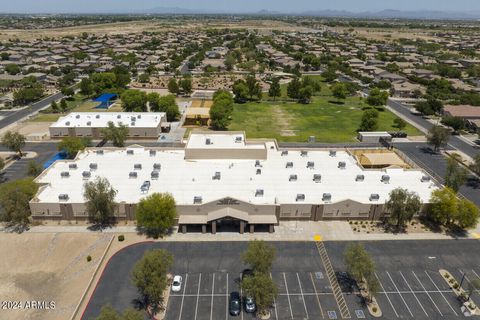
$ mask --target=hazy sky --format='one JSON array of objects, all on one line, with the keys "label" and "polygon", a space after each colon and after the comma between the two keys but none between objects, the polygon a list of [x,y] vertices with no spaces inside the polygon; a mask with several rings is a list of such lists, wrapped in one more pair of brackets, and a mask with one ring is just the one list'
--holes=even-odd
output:
[{"label": "hazy sky", "polygon": [[368,11],[379,11],[385,9],[418,10],[460,11],[465,12],[480,11],[480,0],[207,0],[206,0],[0,0],[0,12],[7,12],[26,13],[39,12],[43,13],[50,12],[60,13],[97,12],[118,11],[133,12],[158,7],[178,7],[197,10],[216,12],[252,12],[264,9],[285,12],[299,12],[313,10],[345,10],[357,12]]}]

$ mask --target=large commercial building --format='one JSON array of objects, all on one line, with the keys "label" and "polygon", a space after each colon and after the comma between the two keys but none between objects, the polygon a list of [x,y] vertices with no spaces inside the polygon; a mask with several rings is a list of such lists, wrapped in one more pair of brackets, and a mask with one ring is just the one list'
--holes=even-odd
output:
[{"label": "large commercial building", "polygon": [[60,118],[53,124],[49,128],[51,138],[56,139],[60,139],[66,137],[88,137],[94,139],[102,139],[102,129],[107,127],[111,121],[116,126],[122,124],[128,127],[129,131],[129,137],[133,139],[157,139],[162,132],[168,130],[168,125],[165,113],[161,112],[157,113],[152,113],[144,112],[140,113],[120,112],[74,112]]},{"label": "large commercial building", "polygon": [[86,218],[83,190],[84,183],[99,177],[106,177],[118,192],[116,198],[118,204],[116,214],[119,219],[134,220],[135,208],[140,199],[155,192],[170,192],[177,202],[178,220],[181,231],[198,230],[215,232],[234,226],[238,231],[272,230],[279,220],[289,220],[380,219],[384,214],[384,204],[393,189],[400,187],[416,192],[425,204],[436,186],[421,170],[401,168],[397,166],[380,169],[364,169],[358,161],[358,157],[348,150],[296,150],[279,149],[275,141],[259,140],[246,141],[243,132],[205,133],[191,135],[184,148],[154,149],[137,146],[121,149],[87,149],[72,160],[57,161],[35,180],[42,186],[30,204],[33,217],[37,219],[53,219],[80,220]]}]

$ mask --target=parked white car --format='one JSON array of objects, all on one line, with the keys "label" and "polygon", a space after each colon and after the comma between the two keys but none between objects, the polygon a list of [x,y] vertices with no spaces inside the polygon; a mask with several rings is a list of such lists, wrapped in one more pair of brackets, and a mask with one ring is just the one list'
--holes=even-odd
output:
[{"label": "parked white car", "polygon": [[175,275],[173,279],[172,286],[172,291],[175,292],[179,292],[181,290],[182,282],[182,277],[178,275]]}]

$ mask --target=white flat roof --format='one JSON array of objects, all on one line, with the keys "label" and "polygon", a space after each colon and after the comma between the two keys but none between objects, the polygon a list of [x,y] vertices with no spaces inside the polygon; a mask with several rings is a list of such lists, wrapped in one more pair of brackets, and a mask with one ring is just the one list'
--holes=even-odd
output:
[{"label": "white flat roof", "polygon": [[[37,182],[49,184],[38,193],[38,202],[57,203],[59,194],[68,194],[70,203],[83,203],[83,188],[85,181],[82,176],[82,172],[90,170],[89,164],[96,163],[99,169],[91,171],[91,180],[100,177],[106,177],[118,192],[116,198],[118,202],[136,203],[142,198],[154,192],[170,192],[175,198],[178,205],[191,205],[195,196],[201,196],[204,204],[227,197],[255,204],[296,204],[297,194],[305,194],[305,204],[322,204],[323,193],[330,193],[332,204],[348,199],[363,203],[384,203],[392,189],[400,187],[416,192],[424,203],[429,201],[431,193],[437,187],[431,182],[421,182],[424,172],[417,170],[389,169],[385,170],[364,170],[356,164],[355,158],[345,151],[338,151],[335,157],[330,156],[328,151],[308,151],[307,156],[302,156],[300,151],[289,150],[288,155],[282,155],[282,151],[276,150],[274,142],[266,142],[268,158],[259,162],[262,167],[255,167],[256,160],[185,160],[185,150],[157,150],[155,155],[150,155],[149,149],[135,148],[120,150],[104,150],[104,155],[99,155],[92,149],[84,151],[73,161],[57,161],[45,172],[37,178]],[[151,180],[154,163],[162,164],[158,180]],[[151,186],[147,194],[141,192],[140,188],[144,181],[151,181]],[[316,183],[313,179],[313,174],[321,174],[321,183]],[[221,173],[221,180],[212,180],[216,171]],[[257,189],[262,189],[264,193],[263,197],[255,197]],[[380,198],[376,201],[370,201],[371,194],[378,194]],[[389,183],[382,182],[382,175],[388,175],[390,179]],[[77,163],[78,169],[69,169],[69,163]],[[129,172],[137,172],[138,178],[129,178]],[[357,175],[364,175],[364,181],[356,182]],[[307,162],[314,162],[314,169],[307,168]],[[338,168],[338,162],[345,162],[345,169]],[[61,172],[69,172],[70,176],[66,178],[61,177]],[[290,175],[297,175],[297,181],[289,181]],[[293,162],[293,168],[286,168],[286,162]],[[143,168],[134,170],[134,164],[141,164]],[[257,175],[257,169],[261,169],[261,174]],[[128,154],[128,150],[133,150],[133,154]]]},{"label": "white flat roof", "polygon": [[189,138],[187,144],[186,148],[201,149],[265,149],[265,143],[245,143],[245,135],[242,131],[237,133],[192,133]]},{"label": "white flat roof", "polygon": [[129,127],[134,125],[131,123],[135,123],[134,127],[158,127],[161,122],[166,119],[166,114],[162,112],[155,113],[145,112],[73,112],[61,118],[58,121],[51,125],[51,127],[64,127],[68,128],[75,127],[107,127],[109,122],[112,122],[116,125],[123,124]]}]

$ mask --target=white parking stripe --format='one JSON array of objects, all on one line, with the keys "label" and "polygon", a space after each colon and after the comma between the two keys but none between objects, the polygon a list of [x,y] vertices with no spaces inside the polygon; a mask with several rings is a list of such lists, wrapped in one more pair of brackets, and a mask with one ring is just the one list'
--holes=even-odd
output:
[{"label": "white parking stripe", "polygon": [[286,291],[287,296],[290,310],[291,319],[294,319],[293,314],[293,310],[292,312],[290,297],[288,289],[288,286],[286,280],[285,273],[283,273],[284,283],[285,283]]},{"label": "white parking stripe", "polygon": [[303,293],[303,291],[302,287],[298,273],[296,273],[297,278],[299,285],[302,298],[307,319],[309,318],[309,317],[305,301]]},{"label": "white parking stripe", "polygon": [[430,295],[428,291],[427,292],[423,284],[419,279],[413,270],[412,271],[412,272],[414,276],[421,286],[426,293],[429,298],[435,307],[442,317],[444,316]]},{"label": "white parking stripe", "polygon": [[[276,318],[274,319],[278,320],[278,315],[276,305],[276,300],[274,297],[274,309]],[[273,281],[273,279],[272,274],[270,272],[270,276]]]},{"label": "white parking stripe", "polygon": [[199,276],[198,287],[196,303],[195,310],[195,320],[197,319],[198,302],[199,300],[200,291],[201,277],[202,274],[200,272]]},{"label": "white parking stripe", "polygon": [[212,288],[211,299],[211,303],[210,307],[211,309],[210,320],[213,320],[213,307],[214,295],[215,279],[215,273],[213,273],[212,280]]},{"label": "white parking stripe", "polygon": [[420,306],[427,317],[428,317],[428,314],[419,300],[417,296],[414,292],[409,284],[401,271],[399,271],[400,274],[406,284]]},{"label": "white parking stripe", "polygon": [[226,300],[226,319],[228,319],[229,308],[228,306],[229,298],[228,294],[229,296],[228,281],[228,272],[226,275],[226,294],[225,292]]},{"label": "white parking stripe", "polygon": [[183,308],[184,299],[185,295],[185,292],[188,280],[188,272],[185,276],[184,288],[183,291],[182,295],[180,311],[179,316],[179,320],[181,320]]},{"label": "white parking stripe", "polygon": [[324,315],[322,305],[321,305],[319,297],[317,291],[316,286],[314,282],[312,273],[310,273],[310,276],[311,280],[314,290],[317,301],[319,307],[321,312],[322,318],[324,318]]},{"label": "white parking stripe", "polygon": [[390,299],[383,286],[383,285],[380,280],[377,274],[375,273],[374,273],[380,285],[380,286],[385,294],[385,295],[391,306],[394,312],[398,319],[399,316]]},{"label": "white parking stripe", "polygon": [[413,314],[410,309],[408,305],[403,297],[403,296],[398,289],[397,285],[396,285],[391,276],[389,272],[387,270],[386,273],[387,274],[395,289],[397,291],[406,307],[412,317],[413,317]]},{"label": "white parking stripe", "polygon": [[[476,271],[472,269],[472,273],[479,279],[480,279],[480,276],[475,272]],[[480,292],[480,290],[473,290],[478,293]]]},{"label": "white parking stripe", "polygon": [[[455,311],[446,298],[443,293],[440,292],[440,293],[444,299],[447,304],[454,313],[457,317],[458,315],[456,311]],[[439,290],[438,286],[436,284],[426,270],[425,269],[425,273],[437,290]]]}]

